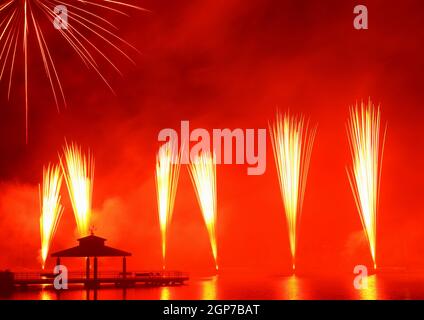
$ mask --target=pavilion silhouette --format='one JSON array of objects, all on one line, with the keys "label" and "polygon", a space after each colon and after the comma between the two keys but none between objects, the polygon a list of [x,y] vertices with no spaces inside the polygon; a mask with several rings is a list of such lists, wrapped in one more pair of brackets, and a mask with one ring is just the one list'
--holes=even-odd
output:
[{"label": "pavilion silhouette", "polygon": [[[122,278],[125,280],[127,274],[126,257],[131,255],[131,253],[104,245],[106,240],[106,239],[96,236],[95,236],[93,232],[88,236],[78,239],[79,245],[71,248],[56,252],[51,254],[51,257],[56,257],[57,259],[56,265],[61,265],[61,258],[86,258],[86,286],[90,286],[93,285],[96,289],[98,282],[98,257],[122,257]],[[90,279],[90,258],[93,258],[94,269],[93,272],[93,280]]]}]

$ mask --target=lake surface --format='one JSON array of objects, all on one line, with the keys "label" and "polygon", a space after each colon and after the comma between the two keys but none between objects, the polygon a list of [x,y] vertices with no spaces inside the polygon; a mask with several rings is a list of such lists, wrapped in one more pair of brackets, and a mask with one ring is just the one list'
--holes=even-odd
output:
[{"label": "lake surface", "polygon": [[[243,276],[223,275],[204,277],[192,277],[185,285],[164,287],[143,287],[129,288],[125,290],[113,287],[98,289],[97,294],[97,299],[119,300],[124,299],[132,300],[137,299],[147,300],[165,299],[175,300],[196,299],[264,299],[275,300],[298,299],[364,299],[368,300],[381,299],[424,299],[424,274],[399,274],[381,275],[372,275],[367,278],[368,287],[359,290],[355,289],[353,284],[354,276],[331,277],[285,276],[257,276],[247,275]],[[33,299],[40,300],[63,299],[94,299],[93,291],[87,292],[84,288],[75,287],[62,291],[59,295],[54,291],[47,288],[41,289],[29,289],[25,291],[16,291],[9,296],[1,298],[20,300]]]}]

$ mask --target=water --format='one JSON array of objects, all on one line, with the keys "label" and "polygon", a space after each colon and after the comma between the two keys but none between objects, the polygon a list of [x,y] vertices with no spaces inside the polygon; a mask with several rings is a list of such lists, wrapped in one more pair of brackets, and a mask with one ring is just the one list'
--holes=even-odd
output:
[{"label": "water", "polygon": [[[268,299],[272,300],[301,299],[364,299],[368,300],[383,299],[424,299],[424,274],[415,275],[401,274],[379,275],[368,276],[368,287],[360,290],[355,289],[353,285],[353,276],[345,276],[332,278],[328,277],[279,276],[245,276],[223,275],[208,277],[193,277],[185,285],[164,287],[144,287],[130,288],[125,290],[112,287],[99,289],[97,293],[97,299],[118,300],[125,299],[132,300],[137,299],[162,300],[195,299]],[[30,289],[26,291],[15,291],[12,295],[2,298],[21,300],[31,299],[42,300],[60,299],[65,300],[94,299],[93,291],[88,293],[82,288],[74,288],[64,291],[59,295],[54,291],[47,288],[40,290]]]}]

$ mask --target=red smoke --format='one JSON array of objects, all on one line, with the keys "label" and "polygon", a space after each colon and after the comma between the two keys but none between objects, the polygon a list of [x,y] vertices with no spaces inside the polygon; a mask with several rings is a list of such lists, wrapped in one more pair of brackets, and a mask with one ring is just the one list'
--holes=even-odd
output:
[{"label": "red smoke", "polygon": [[[7,86],[2,82],[0,94],[0,268],[39,268],[38,186],[44,164],[56,161],[65,139],[92,148],[96,159],[94,199],[96,233],[107,238],[109,245],[132,251],[129,268],[146,269],[161,267],[161,249],[154,179],[155,152],[159,146],[157,135],[162,128],[179,128],[180,120],[189,120],[191,128],[266,128],[277,108],[305,114],[318,128],[309,174],[300,229],[297,268],[303,272],[351,271],[356,264],[372,264],[344,168],[351,161],[345,127],[349,105],[369,97],[382,107],[382,120],[389,122],[383,168],[377,242],[377,261],[379,266],[424,267],[422,226],[424,222],[422,196],[424,141],[421,80],[423,71],[421,1],[404,1],[401,6],[391,7],[387,2],[379,1],[369,4],[369,30],[359,31],[352,29],[354,1],[259,1],[223,0],[170,2],[145,0],[135,2],[153,13],[132,13],[130,18],[123,17],[116,20],[120,34],[142,52],[133,66],[118,58],[124,77],[107,74],[118,96],[113,95],[56,37],[53,28],[49,38],[67,96],[68,108],[57,113],[38,55],[31,56],[29,144],[25,146],[22,85],[14,86],[11,101],[7,102]],[[224,165],[218,166],[218,254],[222,270],[237,270],[280,272],[290,271],[291,264],[287,232],[270,141],[267,140],[267,170],[263,176],[247,176],[245,166]],[[168,250],[169,267],[192,271],[212,271],[214,267],[206,232],[187,170],[183,165],[177,194]],[[51,250],[57,250],[76,244],[75,224],[66,190],[62,189],[65,211]]]}]

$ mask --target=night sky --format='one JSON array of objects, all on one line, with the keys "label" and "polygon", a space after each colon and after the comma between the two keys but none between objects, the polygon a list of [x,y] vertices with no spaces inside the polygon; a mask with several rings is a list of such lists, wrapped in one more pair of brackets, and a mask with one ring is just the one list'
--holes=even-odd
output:
[{"label": "night sky", "polygon": [[[135,61],[134,65],[108,47],[102,47],[122,71],[122,77],[103,61],[99,65],[115,92],[115,96],[95,73],[87,69],[47,20],[43,25],[66,95],[67,107],[56,108],[35,40],[30,40],[29,95],[29,143],[25,144],[25,126],[22,55],[19,51],[11,98],[7,100],[7,78],[0,86],[0,260],[0,268],[23,269],[39,268],[39,214],[38,185],[41,181],[43,165],[56,162],[66,138],[92,150],[96,159],[94,190],[94,224],[96,234],[108,239],[108,244],[134,253],[128,264],[131,269],[161,269],[161,249],[155,187],[155,155],[159,145],[157,135],[162,128],[173,128],[179,131],[180,121],[189,119],[191,128],[267,128],[277,109],[303,114],[318,126],[308,179],[300,228],[297,268],[304,272],[351,271],[356,264],[373,265],[346,174],[346,167],[351,161],[345,125],[350,107],[358,101],[370,99],[381,106],[383,123],[388,125],[384,157],[377,233],[377,264],[382,267],[424,268],[424,205],[422,200],[424,171],[423,89],[424,57],[423,1],[407,1],[394,5],[386,1],[346,1],[196,0],[192,1],[136,0],[130,2],[146,8],[152,12],[129,11],[129,18],[105,13],[120,29],[116,32],[141,52],[126,50]],[[221,270],[286,272],[292,267],[284,212],[269,136],[267,146],[267,170],[263,176],[248,176],[244,165],[220,165],[217,169],[218,197],[218,257]],[[197,272],[210,272],[214,267],[206,230],[186,166],[182,166],[168,246],[168,268]],[[51,251],[73,246],[77,237],[75,223],[67,191],[63,185],[62,196],[65,209]],[[369,29],[360,31],[353,29],[353,7],[358,4],[366,4],[369,11]]]}]

